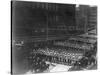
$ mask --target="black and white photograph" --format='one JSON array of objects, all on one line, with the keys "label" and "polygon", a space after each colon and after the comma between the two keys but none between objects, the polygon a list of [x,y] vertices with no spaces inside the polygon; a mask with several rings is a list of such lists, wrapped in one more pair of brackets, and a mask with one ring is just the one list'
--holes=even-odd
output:
[{"label": "black and white photograph", "polygon": [[45,2],[29,1],[20,1],[14,0],[16,1],[11,1],[11,72],[13,75],[20,74],[25,74],[25,75],[29,74],[46,73],[63,72],[82,71],[93,70],[97,70],[98,65],[97,61],[98,61],[97,51],[98,53],[97,44],[97,32],[97,13],[98,7],[95,5],[74,4],[60,3]]}]

